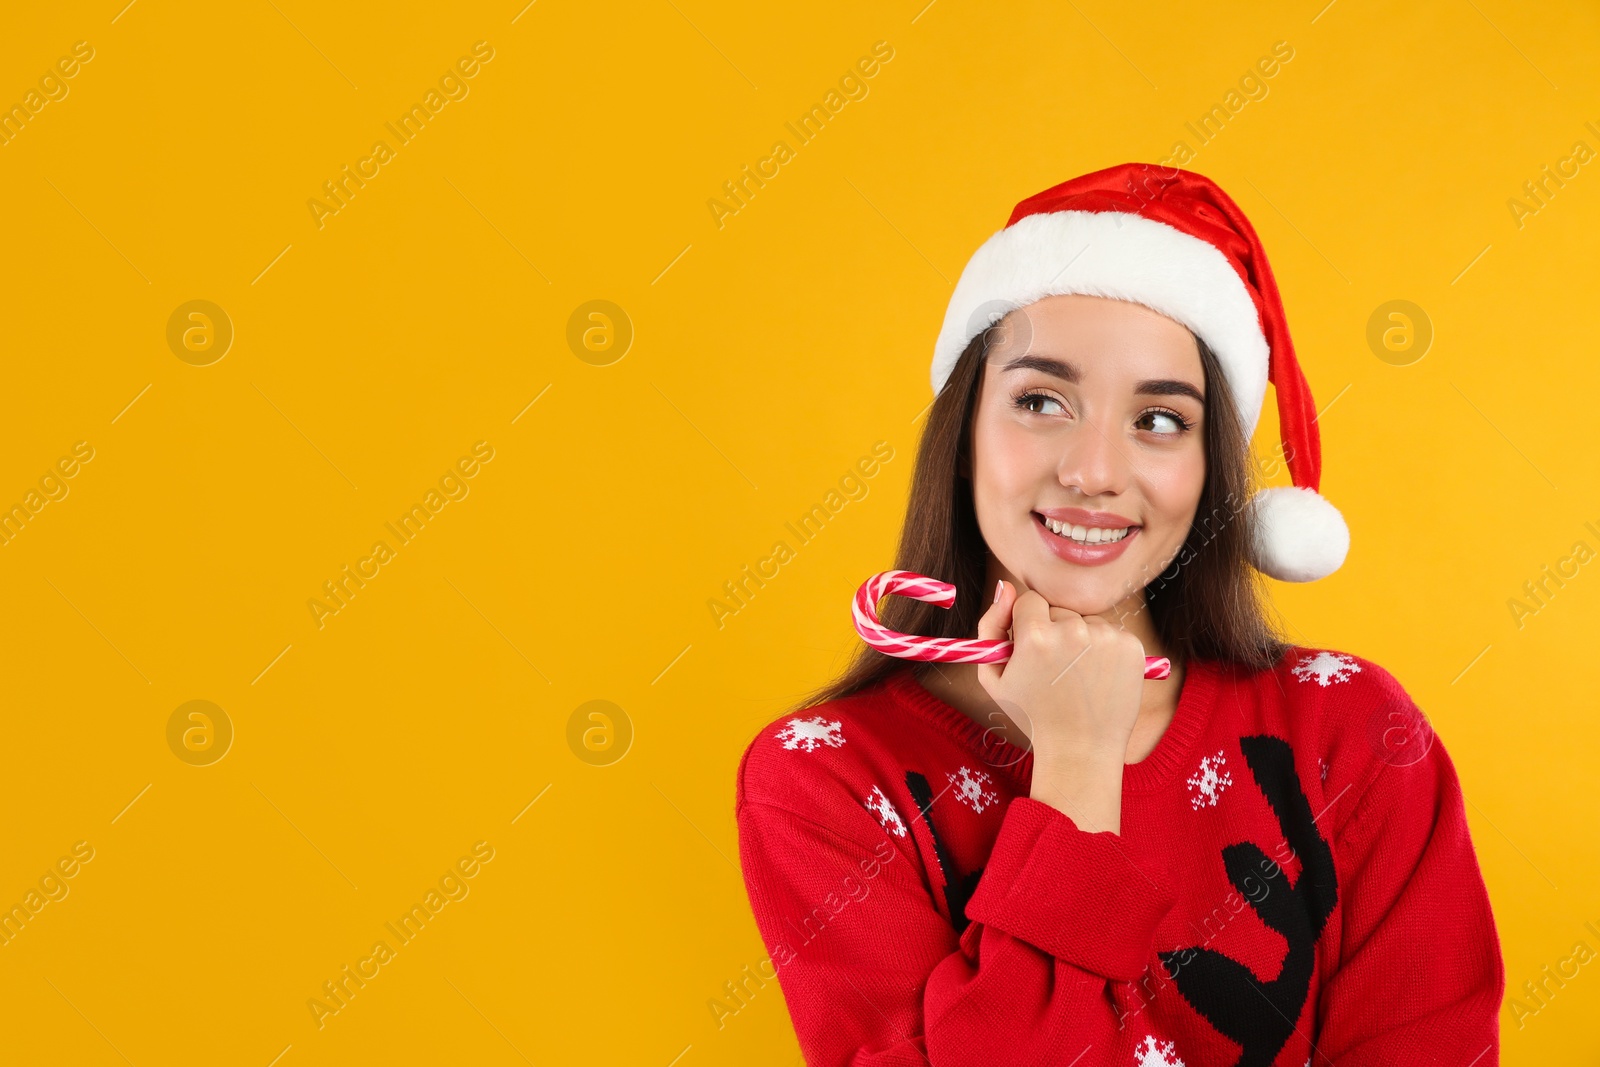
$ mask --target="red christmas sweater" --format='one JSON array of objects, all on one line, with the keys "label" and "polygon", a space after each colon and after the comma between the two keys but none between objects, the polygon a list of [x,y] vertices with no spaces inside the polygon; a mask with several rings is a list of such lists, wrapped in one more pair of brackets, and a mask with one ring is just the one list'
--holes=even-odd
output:
[{"label": "red christmas sweater", "polygon": [[1410,1067],[1497,1067],[1504,974],[1499,941],[1452,761],[1405,690],[1380,666],[1352,654],[1294,647],[1273,668],[1256,672],[1213,662],[1190,662],[1174,718],[1147,759],[1125,766],[1120,833],[1080,831],[1066,814],[1030,798],[1031,756],[928,692],[906,667],[876,687],[772,722],[750,745],[739,766],[736,812],[746,889],[808,1063],[920,1067],[1009,1064],[1139,1067]]}]

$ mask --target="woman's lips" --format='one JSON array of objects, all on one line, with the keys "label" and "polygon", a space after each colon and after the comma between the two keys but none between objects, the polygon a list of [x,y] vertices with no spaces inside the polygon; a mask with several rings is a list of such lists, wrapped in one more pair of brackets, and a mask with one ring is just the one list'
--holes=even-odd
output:
[{"label": "woman's lips", "polygon": [[1141,531],[1142,527],[1132,526],[1126,535],[1116,542],[1095,544],[1084,544],[1056,534],[1045,525],[1041,516],[1036,513],[1031,513],[1033,524],[1049,549],[1060,558],[1069,562],[1085,565],[1099,565],[1115,560],[1125,551],[1128,545]]}]

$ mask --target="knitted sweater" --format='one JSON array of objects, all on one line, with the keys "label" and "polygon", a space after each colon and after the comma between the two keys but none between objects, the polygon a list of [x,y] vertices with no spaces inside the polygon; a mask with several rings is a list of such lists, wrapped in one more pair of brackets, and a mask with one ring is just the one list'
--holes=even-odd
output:
[{"label": "knitted sweater", "polygon": [[908,665],[877,686],[771,723],[750,745],[739,766],[736,813],[746,889],[808,1063],[870,1065],[1060,1064],[1075,1067],[1410,1067],[1497,1067],[1504,974],[1497,931],[1469,832],[1455,766],[1418,708],[1390,673],[1360,656],[1294,646],[1273,668],[1256,672],[1213,662],[1189,662],[1175,716],[1151,754],[1123,769],[1121,832],[1083,832],[1061,811],[1029,797],[1033,757],[925,690]]}]

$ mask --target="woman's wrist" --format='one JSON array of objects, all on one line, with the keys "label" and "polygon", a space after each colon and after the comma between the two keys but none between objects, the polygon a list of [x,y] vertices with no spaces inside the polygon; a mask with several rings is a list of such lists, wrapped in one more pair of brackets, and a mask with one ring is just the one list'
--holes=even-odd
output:
[{"label": "woman's wrist", "polygon": [[1105,831],[1120,833],[1120,811],[1125,750],[1115,751],[1109,747],[1085,748],[1035,747],[1030,797],[1035,800],[1053,807],[1067,815],[1080,830],[1091,833]]}]

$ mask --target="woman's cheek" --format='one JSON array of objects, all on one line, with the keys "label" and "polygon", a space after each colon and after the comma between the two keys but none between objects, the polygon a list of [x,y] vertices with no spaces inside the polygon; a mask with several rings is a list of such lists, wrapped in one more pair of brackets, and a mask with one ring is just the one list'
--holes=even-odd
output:
[{"label": "woman's cheek", "polygon": [[1162,529],[1157,537],[1152,539],[1152,548],[1158,548],[1160,556],[1164,561],[1177,555],[1185,542],[1195,519],[1204,479],[1203,455],[1199,460],[1175,463],[1162,472],[1162,476],[1151,488],[1151,501],[1159,516]]},{"label": "woman's cheek", "polygon": [[1029,494],[1043,481],[1053,480],[1062,457],[1062,451],[1066,443],[1059,434],[1032,432],[1020,425],[1010,424],[1004,427],[999,435],[1001,443],[997,475],[1008,482],[1008,488],[1018,493]]},{"label": "woman's cheek", "polygon": [[1028,473],[1038,461],[1032,454],[1039,445],[1005,426],[982,427],[986,432],[974,435],[978,491],[988,497],[990,503],[1003,506],[1007,501],[1020,494],[1029,481]]},{"label": "woman's cheek", "polygon": [[1185,449],[1152,463],[1145,474],[1151,501],[1163,515],[1179,519],[1191,514],[1198,504],[1204,484],[1205,468],[1204,453],[1196,449]]}]

